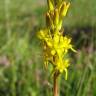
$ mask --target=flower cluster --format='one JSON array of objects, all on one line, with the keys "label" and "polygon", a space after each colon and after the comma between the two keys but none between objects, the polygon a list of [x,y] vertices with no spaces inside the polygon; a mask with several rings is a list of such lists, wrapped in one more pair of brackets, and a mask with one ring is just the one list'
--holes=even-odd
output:
[{"label": "flower cluster", "polygon": [[38,33],[38,37],[42,40],[44,48],[44,57],[45,67],[47,67],[49,62],[50,63],[53,65],[53,71],[52,71],[53,73],[57,72],[62,73],[65,71],[66,74],[65,77],[67,80],[67,69],[69,65],[69,58],[66,58],[67,55],[69,50],[70,49],[75,52],[76,52],[73,48],[72,44],[71,43],[71,38],[69,38],[62,33],[61,30],[63,19],[63,17],[65,17],[67,12],[70,5],[71,4],[64,1],[63,0],[60,4],[56,5],[54,4],[56,3],[52,1],[54,0],[47,0],[48,6],[48,12],[46,14],[46,28],[42,30],[41,29]]}]

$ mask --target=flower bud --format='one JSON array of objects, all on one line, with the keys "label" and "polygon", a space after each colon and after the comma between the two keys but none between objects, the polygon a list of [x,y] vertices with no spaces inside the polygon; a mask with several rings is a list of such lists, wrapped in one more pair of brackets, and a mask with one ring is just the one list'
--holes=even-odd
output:
[{"label": "flower bud", "polygon": [[58,30],[60,30],[62,26],[62,21],[63,23],[62,19],[60,19],[58,25]]},{"label": "flower bud", "polygon": [[52,0],[47,0],[49,10],[51,11],[54,10],[54,6]]},{"label": "flower bud", "polygon": [[66,16],[66,14],[70,5],[70,3],[63,2],[62,5],[61,4],[59,11],[60,9],[60,17]]},{"label": "flower bud", "polygon": [[52,25],[52,21],[49,13],[47,11],[46,18],[46,26],[49,27]]},{"label": "flower bud", "polygon": [[57,27],[59,20],[59,14],[58,9],[55,9],[54,12],[54,25],[56,25]]}]

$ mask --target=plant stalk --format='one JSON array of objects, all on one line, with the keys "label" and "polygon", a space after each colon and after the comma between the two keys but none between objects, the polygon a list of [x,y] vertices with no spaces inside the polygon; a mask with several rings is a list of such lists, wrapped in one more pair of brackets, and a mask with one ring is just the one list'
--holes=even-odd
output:
[{"label": "plant stalk", "polygon": [[58,77],[59,73],[57,72],[54,73],[53,81],[54,85],[53,86],[53,96],[59,96],[58,85]]}]

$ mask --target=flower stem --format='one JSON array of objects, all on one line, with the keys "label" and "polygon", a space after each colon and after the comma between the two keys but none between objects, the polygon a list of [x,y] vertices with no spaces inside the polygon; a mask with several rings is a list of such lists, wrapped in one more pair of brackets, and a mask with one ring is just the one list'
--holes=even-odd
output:
[{"label": "flower stem", "polygon": [[53,84],[54,82],[53,89],[53,96],[59,96],[58,87],[58,74],[59,76],[58,72],[55,72],[54,75],[53,80],[54,80]]}]

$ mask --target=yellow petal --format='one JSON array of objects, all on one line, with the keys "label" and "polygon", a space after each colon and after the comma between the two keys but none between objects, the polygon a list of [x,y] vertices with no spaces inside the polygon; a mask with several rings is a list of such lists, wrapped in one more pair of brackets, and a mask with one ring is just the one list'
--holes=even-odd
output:
[{"label": "yellow petal", "polygon": [[46,42],[48,46],[48,47],[52,47],[53,46],[51,41],[50,40],[46,40]]},{"label": "yellow petal", "polygon": [[71,50],[74,52],[78,52],[73,48],[71,46]]},{"label": "yellow petal", "polygon": [[68,72],[66,68],[64,69],[65,71],[65,80],[67,80],[68,74]]},{"label": "yellow petal", "polygon": [[52,50],[51,53],[53,55],[55,55],[56,51],[54,50]]},{"label": "yellow petal", "polygon": [[37,34],[37,35],[39,39],[43,39],[45,36],[45,34],[43,30],[40,30]]}]

